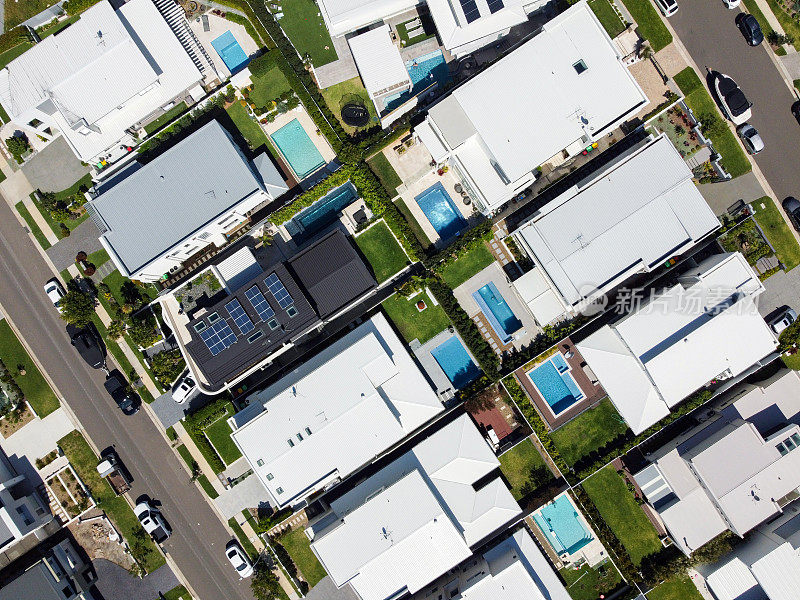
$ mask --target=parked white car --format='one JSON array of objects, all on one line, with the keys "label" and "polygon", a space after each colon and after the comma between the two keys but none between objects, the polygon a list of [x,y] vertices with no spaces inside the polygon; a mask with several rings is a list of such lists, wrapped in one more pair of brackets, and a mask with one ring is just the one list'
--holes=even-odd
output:
[{"label": "parked white car", "polygon": [[654,0],[656,5],[665,17],[669,17],[677,13],[678,9],[678,5],[676,0]]},{"label": "parked white car", "polygon": [[787,307],[771,319],[768,323],[769,325],[776,334],[779,334],[797,320],[797,313],[791,308]]},{"label": "parked white car", "polygon": [[61,299],[65,296],[66,292],[63,286],[59,280],[54,278],[47,281],[44,286],[44,291],[59,312],[63,312],[60,306]]},{"label": "parked white car", "polygon": [[172,393],[172,397],[175,402],[180,404],[183,403],[193,395],[197,387],[195,382],[191,377],[187,376],[181,382],[181,383],[174,387]]},{"label": "parked white car", "polygon": [[721,107],[725,116],[737,126],[745,124],[752,116],[751,108],[753,105],[746,97],[735,81],[729,76],[720,73],[715,78],[714,83],[715,91]]},{"label": "parked white car", "polygon": [[247,555],[238,543],[233,540],[226,545],[226,555],[230,563],[236,570],[240,577],[247,578],[253,575],[254,571],[252,563]]},{"label": "parked white car", "polygon": [[724,5],[729,9],[733,9],[738,8],[741,2],[741,0],[723,0]]},{"label": "parked white car", "polygon": [[170,537],[172,531],[165,521],[160,511],[151,505],[149,501],[143,501],[136,505],[134,512],[143,528],[157,543],[161,543]]}]

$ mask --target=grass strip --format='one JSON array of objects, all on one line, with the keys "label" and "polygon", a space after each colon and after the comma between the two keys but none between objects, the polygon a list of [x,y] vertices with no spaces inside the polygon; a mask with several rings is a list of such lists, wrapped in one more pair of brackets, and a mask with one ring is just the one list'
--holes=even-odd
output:
[{"label": "grass strip", "polygon": [[775,250],[779,260],[783,263],[785,270],[788,271],[800,264],[800,248],[791,230],[773,200],[766,196],[752,202],[755,211],[754,218]]},{"label": "grass strip", "polygon": [[16,210],[23,218],[26,223],[29,230],[40,245],[45,250],[49,249],[51,245],[47,238],[35,221],[22,200],[15,205]]},{"label": "grass strip", "polygon": [[241,545],[251,559],[254,561],[259,554],[255,547],[246,535],[234,516],[228,520],[228,524],[238,539]]},{"label": "grass strip", "polygon": [[671,34],[664,24],[660,15],[649,0],[622,0],[624,4],[637,24],[639,33],[650,42],[651,46],[656,53],[671,43],[673,39]]},{"label": "grass strip", "polygon": [[[0,357],[3,361],[22,391],[27,402],[31,405],[38,416],[43,417],[53,412],[60,407],[60,403],[55,394],[10,326],[7,320],[3,319],[0,323]],[[21,366],[26,375],[20,375],[18,371]]]}]

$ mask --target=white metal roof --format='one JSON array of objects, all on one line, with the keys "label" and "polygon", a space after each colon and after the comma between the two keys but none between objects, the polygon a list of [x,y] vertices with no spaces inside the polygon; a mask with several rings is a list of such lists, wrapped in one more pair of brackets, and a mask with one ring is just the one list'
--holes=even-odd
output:
[{"label": "white metal roof", "polygon": [[795,549],[790,543],[786,542],[753,564],[751,570],[763,589],[771,600],[795,600],[800,597],[800,549]]},{"label": "white metal roof", "polygon": [[706,582],[718,600],[735,600],[759,598],[765,598],[763,592],[758,589],[759,585],[757,581],[746,564],[738,558],[734,558],[723,565],[706,577]]},{"label": "white metal roof", "polygon": [[348,40],[353,57],[365,87],[372,98],[409,89],[411,85],[410,76],[400,55],[399,48],[391,41],[389,26],[384,24],[367,32],[353,37]]},{"label": "white metal roof", "polygon": [[522,226],[515,234],[530,252],[535,263],[544,268],[567,304],[578,305],[589,296],[588,290],[606,291],[641,269],[653,270],[670,257],[683,252],[700,239],[719,227],[719,222],[693,182],[691,172],[667,137],[663,134],[622,161],[561,195],[543,207],[541,213]]},{"label": "white metal roof", "polygon": [[337,476],[343,478],[377,456],[444,409],[442,404],[383,315],[379,313],[375,316],[277,382],[252,397],[249,403],[262,403],[265,411],[233,432],[233,438],[275,500],[282,505],[298,500],[303,494]]},{"label": "white metal roof", "polygon": [[329,32],[333,37],[348,33],[412,8],[419,4],[418,0],[320,0],[319,6],[327,24]]},{"label": "white metal roof", "polygon": [[444,46],[449,50],[453,50],[470,43],[504,31],[511,27],[527,21],[527,17],[522,0],[503,0],[504,7],[494,13],[490,11],[487,0],[474,0],[480,16],[470,24],[465,17],[463,8],[460,2],[445,0],[427,0],[427,5],[434,20],[437,31]]},{"label": "white metal roof", "polygon": [[562,302],[551,287],[541,269],[535,267],[512,283],[523,300],[531,311],[538,323],[543,326],[549,323],[564,314],[566,310]]}]

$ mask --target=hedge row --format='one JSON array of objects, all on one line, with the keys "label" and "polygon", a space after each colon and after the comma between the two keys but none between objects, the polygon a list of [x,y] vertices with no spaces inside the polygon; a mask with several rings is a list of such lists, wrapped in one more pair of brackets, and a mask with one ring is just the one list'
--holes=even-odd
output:
[{"label": "hedge row", "polygon": [[543,446],[563,475],[567,475],[570,470],[569,466],[560,454],[557,448],[551,438],[550,433],[543,420],[518,382],[513,375],[508,375],[502,381],[503,385],[533,429]]},{"label": "hedge row", "polygon": [[455,298],[451,289],[439,279],[434,277],[427,280],[427,286],[437,302],[440,304],[469,350],[478,362],[485,375],[493,381],[497,380],[499,376],[500,361],[497,355],[482,335],[474,322],[466,313]]},{"label": "hedge row", "polygon": [[23,392],[15,380],[11,372],[6,366],[4,362],[0,359],[0,387],[5,393],[9,401],[5,408],[7,410],[11,410],[17,407],[24,399],[24,394]]},{"label": "hedge row", "polygon": [[204,429],[227,414],[229,402],[228,398],[223,396],[188,416],[184,420],[184,428],[193,440],[204,457],[216,472],[222,472],[225,468],[225,464],[205,435]]},{"label": "hedge row", "polygon": [[492,236],[492,222],[487,220],[482,220],[480,223],[460,235],[458,239],[436,254],[429,257],[423,260],[424,265],[438,273],[445,267],[459,258],[462,254],[471,250],[485,241],[491,240]]}]

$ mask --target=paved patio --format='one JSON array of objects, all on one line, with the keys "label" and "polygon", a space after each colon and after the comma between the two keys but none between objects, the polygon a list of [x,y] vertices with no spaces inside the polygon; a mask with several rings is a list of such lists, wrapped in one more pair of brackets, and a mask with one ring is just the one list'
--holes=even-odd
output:
[{"label": "paved patio", "polygon": [[398,154],[397,150],[401,145],[400,139],[398,141],[384,148],[382,152],[400,177],[403,183],[400,187],[400,191],[406,186],[412,185],[417,180],[434,171],[431,165],[432,157],[425,145],[418,141],[412,146],[406,149],[402,154]]},{"label": "paved patio", "polygon": [[213,63],[214,67],[223,79],[229,76],[230,72],[222,59],[213,47],[211,42],[224,33],[230,31],[244,52],[250,57],[257,53],[260,45],[253,40],[242,25],[210,13],[206,13],[210,31],[204,32],[200,16],[189,23],[192,31],[205,48]]}]

